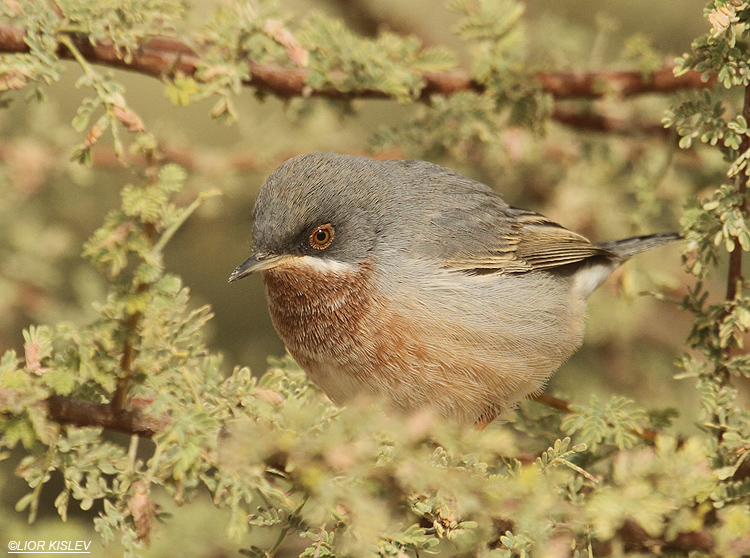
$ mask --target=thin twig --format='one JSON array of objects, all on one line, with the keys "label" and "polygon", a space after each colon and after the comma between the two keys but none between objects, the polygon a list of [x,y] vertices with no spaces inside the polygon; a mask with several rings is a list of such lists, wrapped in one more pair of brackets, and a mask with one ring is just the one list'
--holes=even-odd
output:
[{"label": "thin twig", "polygon": [[[542,89],[558,99],[596,99],[613,94],[623,97],[655,93],[662,94],[684,89],[701,89],[713,86],[713,80],[703,81],[701,73],[692,71],[680,76],[674,75],[672,66],[666,66],[648,74],[637,71],[580,71],[540,72],[534,76]],[[178,74],[194,76],[201,58],[191,47],[176,38],[154,37],[148,39],[126,59],[117,47],[108,41],[91,42],[88,37],[71,38],[82,57],[89,62],[136,72],[158,78]],[[345,92],[328,85],[313,90],[307,85],[310,70],[247,61],[251,77],[244,83],[283,98],[312,95],[329,98],[390,98],[390,95],[380,90],[364,88]],[[420,100],[426,101],[434,94],[450,95],[467,90],[482,92],[486,87],[472,78],[468,72],[461,70],[442,72],[419,72],[425,84],[420,94]],[[28,52],[29,48],[24,39],[24,30],[0,24],[0,52]],[[75,54],[61,43],[57,54],[63,58],[73,58]],[[344,78],[346,74],[334,71],[328,74],[334,84]]]},{"label": "thin twig", "polygon": [[[729,266],[727,280],[726,300],[731,301],[736,297],[738,287],[744,280],[742,270],[742,263],[743,249],[739,242],[735,242],[734,248],[730,254]],[[737,174],[736,181],[738,194],[741,198],[740,213],[747,218],[748,214],[747,191],[747,176],[745,172],[741,172]],[[745,90],[743,111],[743,115],[746,119],[750,119],[750,85]],[[750,136],[745,134],[741,142],[740,149],[740,153],[746,153],[750,147]]]},{"label": "thin twig", "polygon": [[288,534],[292,527],[291,520],[296,517],[297,517],[308,500],[309,494],[306,493],[298,506],[292,511],[287,520],[287,524],[282,529],[272,548],[267,553],[268,558],[273,558]]},{"label": "thin twig", "polygon": [[[133,335],[142,315],[139,310],[128,316],[122,325],[122,330],[125,332],[126,338],[123,344],[123,348],[119,366],[120,370],[120,374],[115,391],[110,403],[111,409],[114,414],[117,414],[125,409],[128,394],[130,386],[130,380],[134,372],[133,365],[134,348],[132,340]],[[144,284],[139,284],[134,294],[139,295],[143,293],[148,289],[148,285]]]},{"label": "thin twig", "polygon": [[568,401],[543,393],[534,396],[530,399],[536,402],[566,413],[575,413]]},{"label": "thin twig", "polygon": [[320,526],[319,536],[313,556],[313,558],[319,558],[320,556],[322,545],[323,540],[323,536],[325,532],[326,526],[326,521]]},{"label": "thin twig", "polygon": [[[131,386],[131,381],[135,371],[133,364],[136,348],[134,341],[136,337],[136,331],[144,314],[139,310],[129,315],[123,320],[122,325],[125,337],[120,363],[120,374],[117,381],[117,385],[110,404],[113,412],[117,414],[125,409]],[[145,153],[148,165],[144,172],[149,187],[155,187],[158,183],[158,172],[161,162],[160,155],[153,150]],[[152,246],[156,245],[158,232],[154,224],[150,222],[142,222],[140,226],[144,234]],[[132,293],[137,297],[148,292],[153,284],[150,283],[137,283]]]},{"label": "thin twig", "polygon": [[127,454],[128,459],[127,463],[127,471],[131,474],[135,472],[135,468],[140,438],[137,434],[133,434],[130,438],[129,448]]},{"label": "thin twig", "polygon": [[[742,269],[744,249],[739,241],[735,240],[734,247],[730,253],[727,275],[726,294],[725,299],[729,302],[735,301],[738,291],[744,285],[744,277]],[[742,171],[737,173],[735,180],[738,195],[741,199],[739,209],[742,216],[747,220],[749,211],[747,198],[748,190],[747,184],[748,178],[746,172]],[[721,364],[716,367],[715,374],[720,386],[727,386],[730,382],[730,373],[726,365]],[[750,118],[750,86],[746,86],[744,94],[743,115],[745,119]],[[717,437],[720,441],[726,431],[726,427],[720,426],[722,422],[718,416],[714,414],[714,423],[717,429]],[[739,151],[742,155],[750,149],[750,137],[747,133],[743,135]],[[732,346],[727,346],[723,351],[725,361],[730,359]]]},{"label": "thin twig", "polygon": [[81,54],[71,39],[66,35],[59,35],[58,40],[59,44],[63,45],[70,53],[79,65],[86,75],[88,77],[92,79],[95,75],[88,62]]}]

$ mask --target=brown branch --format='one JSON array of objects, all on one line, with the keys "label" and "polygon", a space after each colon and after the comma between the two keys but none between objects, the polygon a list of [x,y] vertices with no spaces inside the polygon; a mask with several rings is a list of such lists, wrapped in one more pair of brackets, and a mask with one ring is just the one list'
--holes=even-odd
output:
[{"label": "brown branch", "polygon": [[[125,409],[131,386],[131,381],[135,371],[133,361],[137,350],[133,340],[136,335],[136,331],[143,315],[141,311],[135,311],[122,322],[122,330],[125,335],[120,363],[120,374],[117,380],[117,385],[110,404],[113,413],[117,415]],[[145,151],[144,156],[148,166],[144,172],[149,188],[157,187],[159,179],[158,175],[162,160],[161,154],[154,149]],[[158,234],[156,226],[153,222],[141,221],[140,226],[151,247],[155,245]],[[152,285],[151,283],[138,283],[135,287],[133,294],[137,297],[143,295],[148,292]]]},{"label": "brown branch", "polygon": [[45,400],[49,418],[57,422],[79,426],[98,426],[103,428],[128,434],[135,434],[149,438],[166,429],[172,420],[165,417],[156,417],[146,414],[145,410],[152,404],[150,400],[132,398],[127,407],[113,414],[111,404],[99,404],[58,396],[52,396]]},{"label": "brown branch", "polygon": [[[692,71],[678,77],[673,75],[673,67],[667,66],[646,75],[637,71],[561,72],[542,72],[534,75],[542,89],[558,99],[596,99],[612,93],[625,97],[653,93],[662,94],[684,89],[712,87],[713,81],[704,82],[700,73]],[[176,74],[195,75],[200,57],[194,50],[178,39],[166,37],[154,37],[147,40],[125,60],[123,54],[110,42],[91,43],[87,37],[72,38],[77,48],[89,62],[136,72],[154,77],[170,76]],[[306,83],[311,71],[304,69],[283,67],[275,64],[261,64],[248,61],[251,77],[244,83],[283,98],[299,96],[317,96],[331,98],[390,98],[387,93],[374,89],[360,89],[344,92],[330,86],[312,90]],[[455,70],[441,73],[425,72],[420,74],[425,82],[419,100],[427,101],[432,94],[450,95],[467,90],[482,92],[486,87],[475,80],[465,71]],[[24,30],[0,24],[0,52],[10,53],[29,52],[24,39]],[[72,53],[60,44],[57,55],[66,59],[73,59]],[[343,78],[343,73],[331,72],[330,77],[334,83]]]},{"label": "brown branch", "polygon": [[[743,263],[743,249],[739,241],[735,240],[734,247],[730,253],[728,269],[725,300],[731,302],[735,300],[738,290],[744,282],[742,267]],[[742,216],[747,220],[750,209],[747,198],[748,193],[747,176],[745,172],[739,172],[736,177],[737,192],[741,200],[739,210]],[[726,365],[721,364],[716,367],[715,372],[720,385],[725,386],[730,383],[730,373]],[[744,93],[743,118],[750,118],[750,86],[746,86]],[[747,152],[750,147],[750,136],[746,133],[742,139],[739,150],[741,154]],[[726,362],[730,358],[732,349],[731,345],[723,348],[723,354]],[[717,438],[721,440],[726,430],[723,426],[717,429]],[[714,415],[714,421],[718,426],[721,422],[718,416]]]},{"label": "brown branch", "polygon": [[[743,249],[739,242],[735,242],[734,248],[730,254],[727,283],[726,300],[731,301],[735,299],[738,285],[744,281],[742,270]],[[737,174],[737,185],[738,193],[742,201],[740,207],[740,211],[743,216],[747,218],[748,214],[747,189],[747,176],[743,171]],[[747,119],[750,118],[750,85],[745,90],[743,112],[743,117]],[[745,153],[750,147],[750,136],[745,134],[741,142],[740,149],[740,153]]]},{"label": "brown branch", "polygon": [[[111,412],[115,415],[117,415],[126,409],[127,399],[129,394],[130,382],[135,371],[133,367],[133,363],[135,348],[132,341],[136,328],[142,316],[142,312],[136,312],[128,316],[121,326],[126,335],[123,345],[123,351],[120,360],[120,375],[117,380],[117,385],[110,403]],[[142,294],[148,289],[149,285],[139,284],[136,290],[136,294]]]},{"label": "brown branch", "polygon": [[575,413],[568,401],[555,397],[545,393],[541,393],[531,397],[531,400],[557,410],[567,413]]},{"label": "brown branch", "polygon": [[[592,547],[596,556],[609,556],[614,554],[621,555],[617,551],[619,546],[628,552],[652,553],[658,555],[673,553],[686,554],[691,551],[701,550],[710,553],[715,550],[716,542],[714,536],[707,530],[681,532],[669,537],[664,534],[652,536],[635,521],[627,518],[612,538],[605,540],[592,539]],[[506,518],[498,517],[493,519],[495,531],[499,536],[515,529],[515,522]],[[555,526],[552,536],[568,534],[566,524],[560,523]],[[488,545],[490,549],[504,548],[503,542],[499,538]],[[740,545],[744,543],[750,544],[750,536],[735,543]],[[562,555],[570,555],[570,552]]]},{"label": "brown branch", "polygon": [[557,99],[577,98],[582,99],[595,99],[614,93],[624,97],[655,93],[660,94],[671,93],[685,89],[702,89],[712,87],[715,82],[713,78],[705,82],[699,72],[692,71],[677,77],[673,72],[673,66],[666,66],[648,74],[636,71],[559,72],[543,72],[536,75],[544,90],[550,93]]},{"label": "brown branch", "polygon": [[[147,413],[147,409],[153,401],[145,398],[132,398],[128,406],[115,414],[110,404],[91,402],[57,395],[53,395],[37,403],[44,408],[49,419],[62,424],[67,424],[83,427],[91,426],[98,427],[127,434],[135,434],[149,438],[161,431],[165,430],[172,420],[167,417],[156,417]],[[14,390],[0,388],[0,408],[7,409],[12,409],[20,405],[21,394]]]},{"label": "brown branch", "polygon": [[28,52],[28,46],[26,45],[24,37],[25,35],[24,31],[10,26],[0,25],[0,49],[4,52]]},{"label": "brown branch", "polygon": [[657,123],[625,120],[594,112],[583,112],[560,107],[556,107],[551,118],[559,123],[581,130],[587,131],[626,135],[644,135],[669,138],[674,132]]},{"label": "brown branch", "polygon": [[[715,548],[715,540],[712,534],[706,530],[685,532],[679,533],[673,538],[667,538],[663,536],[652,536],[636,522],[632,520],[626,520],[623,525],[617,532],[617,536],[622,542],[624,549],[629,552],[643,552],[661,554],[672,552],[686,553],[692,551],[700,550],[711,553]],[[608,556],[615,553],[612,541],[594,541],[593,547],[596,555]]]}]

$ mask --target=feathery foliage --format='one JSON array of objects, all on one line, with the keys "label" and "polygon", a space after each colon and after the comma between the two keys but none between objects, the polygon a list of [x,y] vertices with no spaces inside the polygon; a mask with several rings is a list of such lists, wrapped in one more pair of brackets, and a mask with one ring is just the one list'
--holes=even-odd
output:
[{"label": "feathery foliage", "polygon": [[[165,250],[179,230],[215,191],[194,194],[185,188],[191,173],[166,160],[151,123],[134,110],[120,76],[102,67],[104,49],[113,48],[124,67],[148,51],[152,62],[186,36],[161,75],[165,95],[178,109],[214,97],[211,116],[231,123],[239,119],[238,94],[250,83],[261,101],[276,91],[258,75],[282,75],[288,84],[302,77],[302,105],[316,94],[338,99],[348,112],[357,96],[389,99],[409,114],[395,125],[382,125],[371,144],[432,158],[454,156],[460,165],[492,153],[521,167],[538,165],[544,155],[529,163],[510,134],[524,129],[540,142],[556,106],[529,62],[523,4],[515,0],[459,0],[448,5],[459,16],[455,31],[471,55],[470,85],[458,91],[428,93],[428,74],[456,70],[460,54],[441,48],[424,48],[416,38],[386,32],[371,40],[357,35],[340,21],[319,14],[295,19],[273,1],[222,3],[197,26],[185,1],[133,1],[113,10],[110,1],[3,2],[2,23],[22,32],[25,48],[14,51],[1,37],[0,85],[4,103],[42,101],[74,66],[82,74],[75,85],[86,90],[64,144],[76,164],[93,165],[98,149],[111,142],[117,157],[144,163],[120,190],[119,207],[102,216],[103,223],[82,246],[83,257],[103,278],[93,311],[71,310],[69,319],[32,326],[23,332],[23,356],[10,349],[0,358],[0,445],[29,489],[15,505],[32,522],[46,511],[43,495],[55,490],[53,507],[63,520],[87,510],[104,543],[121,545],[129,557],[145,552],[159,519],[161,536],[171,541],[171,519],[159,503],[171,498],[185,515],[205,504],[226,511],[226,530],[235,548],[250,557],[419,556],[430,554],[490,557],[640,555],[740,556],[750,554],[750,417],[735,382],[750,375],[750,359],[743,350],[750,323],[750,292],[741,272],[742,254],[750,248],[747,197],[750,104],[733,91],[748,90],[750,2],[713,0],[705,10],[712,29],[677,61],[676,75],[699,71],[718,88],[682,94],[662,120],[680,136],[680,148],[719,152],[726,178],[717,181],[712,169],[700,177],[710,189],[684,211],[685,267],[697,279],[677,304],[693,318],[679,377],[692,379],[700,398],[699,432],[677,437],[673,409],[648,409],[624,397],[598,398],[557,412],[526,401],[504,421],[481,432],[446,423],[427,413],[403,417],[374,405],[334,408],[289,357],[272,361],[266,373],[254,376],[246,366],[226,366],[207,340],[211,308],[194,304],[182,280],[165,265]],[[0,194],[0,225],[4,233],[0,295],[24,284],[54,283],[56,244],[9,245],[28,222],[8,197]],[[616,183],[632,163],[619,149],[590,145],[589,156],[615,162],[570,174],[577,186],[587,178]],[[656,217],[664,213],[653,187],[672,165],[647,156],[631,196]],[[629,40],[625,53],[645,74],[654,71],[656,55],[643,37]],[[729,257],[729,293],[716,295],[711,280]],[[11,262],[22,262],[25,277],[11,271]],[[632,220],[640,225],[650,219],[639,212]],[[17,193],[5,178],[0,187]]]}]

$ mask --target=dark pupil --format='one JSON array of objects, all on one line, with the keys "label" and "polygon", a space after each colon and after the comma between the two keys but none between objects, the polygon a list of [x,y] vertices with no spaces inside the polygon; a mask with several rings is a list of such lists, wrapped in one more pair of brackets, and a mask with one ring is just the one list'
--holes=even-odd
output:
[{"label": "dark pupil", "polygon": [[325,243],[328,239],[328,235],[327,231],[323,230],[318,230],[315,237],[317,242],[322,243],[320,244]]}]

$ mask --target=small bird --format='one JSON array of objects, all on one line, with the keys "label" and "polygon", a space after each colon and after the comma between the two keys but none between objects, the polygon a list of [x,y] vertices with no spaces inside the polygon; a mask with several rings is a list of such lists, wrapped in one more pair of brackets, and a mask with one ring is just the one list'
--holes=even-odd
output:
[{"label": "small bird", "polygon": [[428,408],[453,420],[484,425],[525,397],[540,392],[548,378],[582,343],[586,298],[622,263],[635,254],[678,239],[678,233],[655,234],[596,244],[537,213],[509,206],[489,187],[436,164],[410,160],[378,160],[332,153],[314,153],[290,158],[269,176],[257,196],[254,212],[254,254],[233,271],[230,283],[258,271],[262,273],[273,323],[292,356],[333,402],[340,405],[357,396],[381,397],[405,412]]}]

